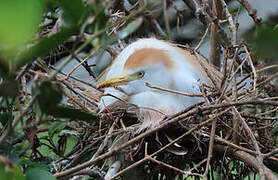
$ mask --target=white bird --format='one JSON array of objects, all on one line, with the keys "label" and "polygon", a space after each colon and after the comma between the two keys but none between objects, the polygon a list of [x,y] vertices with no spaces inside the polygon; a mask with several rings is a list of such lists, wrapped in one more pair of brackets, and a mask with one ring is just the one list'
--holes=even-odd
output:
[{"label": "white bird", "polygon": [[[168,42],[152,38],[148,38],[144,39],[140,39],[126,47],[117,57],[106,74],[105,81],[98,84],[99,88],[105,88],[104,94],[109,94],[113,96],[102,96],[99,106],[101,111],[114,106],[119,100],[127,96],[126,100],[130,103],[135,105],[139,108],[138,115],[139,119],[143,122],[141,128],[150,128],[156,126],[165,116],[174,114],[202,100],[202,97],[193,97],[182,95],[176,93],[164,91],[147,86],[146,83],[171,90],[192,94],[200,94],[199,85],[203,83],[210,84],[211,83],[205,71],[200,64],[197,58],[188,51],[182,49]],[[119,87],[118,89],[113,87]]]}]

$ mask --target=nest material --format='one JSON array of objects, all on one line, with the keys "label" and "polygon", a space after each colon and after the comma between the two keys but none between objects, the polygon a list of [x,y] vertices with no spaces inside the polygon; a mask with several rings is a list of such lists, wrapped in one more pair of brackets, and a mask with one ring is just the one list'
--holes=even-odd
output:
[{"label": "nest material", "polygon": [[[140,123],[136,118],[136,114],[128,109],[114,109],[101,114],[103,120],[89,124],[82,122],[82,130],[83,137],[73,150],[55,163],[58,172],[77,166],[82,171],[70,175],[89,174],[93,176],[101,177],[108,176],[113,178],[121,175],[124,178],[134,176],[151,179],[158,179],[162,177],[169,179],[177,178],[184,179],[189,176],[201,177],[205,174],[218,175],[227,179],[241,179],[254,173],[264,173],[271,176],[271,170],[278,172],[278,159],[275,155],[277,151],[276,147],[277,125],[278,96],[277,91],[277,73],[272,75],[265,75],[267,70],[278,66],[267,67],[256,70],[251,62],[239,64],[232,60],[228,60],[222,70],[222,77],[219,82],[214,79],[213,73],[207,70],[208,75],[214,83],[214,87],[200,86],[201,91],[205,100],[197,104],[187,108],[183,111],[165,119],[160,125],[139,134],[136,131]],[[63,92],[73,106],[95,113],[97,109],[96,104],[102,93],[92,86],[84,88],[84,84],[77,79],[67,78],[57,78],[57,82],[64,88]],[[92,159],[83,166],[78,166],[79,162],[93,152]],[[83,168],[94,164],[93,170]],[[246,48],[245,56],[250,55]]]}]

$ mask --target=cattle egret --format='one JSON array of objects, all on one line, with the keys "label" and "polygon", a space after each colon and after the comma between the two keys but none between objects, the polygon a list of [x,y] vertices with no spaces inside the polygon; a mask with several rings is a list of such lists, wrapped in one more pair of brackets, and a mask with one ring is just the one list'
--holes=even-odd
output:
[{"label": "cattle egret", "polygon": [[129,103],[135,105],[138,109],[138,118],[143,122],[141,128],[150,128],[158,125],[160,121],[164,119],[165,116],[174,114],[202,100],[202,97],[193,97],[154,88],[149,85],[190,94],[200,94],[199,85],[203,83],[210,84],[211,83],[205,71],[200,64],[196,56],[187,51],[180,48],[171,43],[153,38],[147,38],[138,40],[132,43],[123,50],[117,57],[106,74],[105,80],[98,84],[98,88],[105,88],[104,94],[107,94],[101,98],[99,106],[100,110],[102,111],[113,106],[120,99],[124,99]]}]

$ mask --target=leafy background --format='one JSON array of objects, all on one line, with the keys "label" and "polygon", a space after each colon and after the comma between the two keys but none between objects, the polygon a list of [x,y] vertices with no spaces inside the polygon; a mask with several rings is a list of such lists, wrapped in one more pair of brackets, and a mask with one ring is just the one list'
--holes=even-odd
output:
[{"label": "leafy background", "polygon": [[[199,24],[200,31],[196,31],[190,36],[183,36],[182,29],[183,25],[189,24],[194,17],[188,11],[181,9],[171,1],[167,3],[173,6],[177,13],[173,16],[169,13],[172,36],[168,35],[162,16],[155,14],[159,6],[155,4],[161,1],[129,1],[134,7],[128,11],[123,9],[125,1],[61,0],[57,1],[51,0],[30,0],[26,1],[18,0],[1,0],[0,5],[0,100],[1,107],[0,112],[0,179],[55,179],[53,175],[54,171],[53,162],[71,152],[74,148],[82,146],[82,138],[86,135],[82,131],[82,123],[90,123],[92,126],[102,118],[89,108],[77,108],[66,103],[64,99],[65,94],[59,84],[57,75],[60,69],[75,60],[67,56],[76,58],[82,53],[96,55],[109,52],[111,56],[116,55],[114,46],[119,43],[120,46],[141,37],[155,36],[164,39],[170,39],[175,42],[192,45],[198,41],[206,28]],[[251,27],[242,36],[252,49],[252,56],[256,64],[264,63],[269,64],[277,64],[278,54],[278,31],[277,22],[278,14],[274,14],[259,25]],[[96,76],[105,67],[100,67],[93,73],[92,68],[98,64],[91,65],[84,62],[83,67],[87,70],[90,78]],[[244,11],[240,5],[230,1],[230,12],[236,16]],[[27,75],[32,70],[40,70],[49,75],[43,78],[37,75]],[[62,63],[60,67],[53,68],[56,62]],[[85,162],[88,158],[83,157],[80,162]],[[90,155],[94,150],[88,150]],[[256,8],[260,11],[260,7]]]}]

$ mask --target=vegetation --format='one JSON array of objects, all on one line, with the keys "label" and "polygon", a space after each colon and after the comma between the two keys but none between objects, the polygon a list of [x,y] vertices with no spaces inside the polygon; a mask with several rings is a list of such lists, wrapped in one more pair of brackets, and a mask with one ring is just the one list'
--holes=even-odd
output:
[{"label": "vegetation", "polygon": [[[28,180],[35,179],[49,179],[79,177],[85,179],[104,179],[108,172],[113,174],[108,177],[127,179],[132,177],[154,179],[240,179],[249,178],[274,179],[278,170],[277,148],[278,108],[277,52],[278,40],[277,15],[262,21],[257,12],[246,0],[231,1],[215,0],[210,4],[206,1],[185,0],[178,2],[184,5],[177,5],[176,1],[158,0],[143,1],[123,0],[106,1],[90,0],[27,0],[1,0],[0,5],[0,143],[0,179]],[[103,92],[97,89],[95,85],[103,67],[96,69],[97,64],[90,64],[89,59],[105,52],[109,54],[111,59],[117,55],[121,47],[137,38],[150,36],[172,41],[202,57],[201,48],[209,36],[210,45],[208,58],[221,72],[223,79],[213,87],[203,87],[204,101],[193,107],[187,109],[173,117],[167,117],[167,123],[137,135],[135,131],[138,122],[133,113],[122,110],[98,114],[97,102]],[[242,25],[237,23],[238,17],[243,12],[247,12],[256,25],[242,36],[238,34],[238,28]],[[200,30],[187,37],[181,29],[190,22],[197,22]],[[79,67],[83,67],[93,81],[87,82],[74,76],[73,72]],[[65,74],[63,67],[74,60],[79,64]],[[182,154],[168,147],[177,142],[182,146]],[[120,161],[122,171],[114,169]],[[56,62],[62,63],[59,67],[55,66]],[[214,76],[209,72],[212,81]],[[171,10],[175,12],[171,17]]]}]

